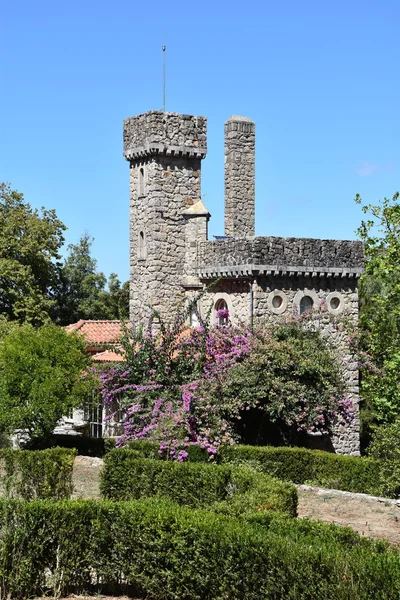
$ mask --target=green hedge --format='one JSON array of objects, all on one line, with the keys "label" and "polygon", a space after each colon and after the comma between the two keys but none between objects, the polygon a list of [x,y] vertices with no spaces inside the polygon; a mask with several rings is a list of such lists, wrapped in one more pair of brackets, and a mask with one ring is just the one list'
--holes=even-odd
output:
[{"label": "green hedge", "polygon": [[167,498],[180,504],[198,508],[212,507],[219,512],[238,515],[257,511],[272,510],[291,516],[296,516],[297,508],[297,491],[292,484],[282,482],[267,475],[255,473],[247,468],[228,465],[169,462],[138,457],[138,451],[129,449],[115,449],[106,454],[101,477],[100,487],[103,497],[114,500],[128,500],[155,496]]},{"label": "green hedge", "polygon": [[37,498],[42,499],[56,499],[69,498],[73,490],[72,479],[72,473],[76,449],[53,448],[51,449],[34,451],[24,450],[0,449],[0,465],[4,473],[0,478],[1,487],[4,494],[9,497],[16,497],[28,500]]},{"label": "green hedge", "polygon": [[380,461],[362,457],[338,455],[318,450],[310,450],[302,448],[278,447],[263,447],[243,446],[239,445],[221,448],[220,459],[222,463],[241,462],[249,463],[259,467],[262,471],[280,479],[298,484],[308,484],[348,491],[372,494],[379,494],[380,488]]},{"label": "green hedge", "polygon": [[36,439],[30,440],[24,445],[24,449],[37,450],[59,447],[65,448],[76,449],[78,455],[97,457],[103,457],[106,451],[106,444],[109,444],[108,448],[115,447],[115,438],[94,438],[81,435],[54,434],[47,439]]},{"label": "green hedge", "polygon": [[135,593],[157,600],[384,600],[398,600],[400,585],[400,554],[384,544],[362,538],[350,530],[311,522],[275,519],[267,526],[251,525],[207,511],[191,509],[167,502],[148,499],[128,502],[94,501],[0,501],[0,592],[2,597],[25,598],[47,593],[57,596],[89,591],[120,590],[121,582],[133,586]]},{"label": "green hedge", "polygon": [[[216,459],[219,464],[247,464],[262,472],[282,480],[300,484],[308,484],[353,492],[365,493],[379,496],[385,488],[384,475],[382,468],[382,462],[376,459],[354,456],[339,455],[324,451],[290,447],[270,447],[235,445],[220,448]],[[130,442],[128,447],[136,450],[142,456],[147,457],[162,458],[158,453],[158,445],[151,442]],[[196,447],[190,455],[190,460],[194,462],[203,462],[208,459],[207,453]]]}]

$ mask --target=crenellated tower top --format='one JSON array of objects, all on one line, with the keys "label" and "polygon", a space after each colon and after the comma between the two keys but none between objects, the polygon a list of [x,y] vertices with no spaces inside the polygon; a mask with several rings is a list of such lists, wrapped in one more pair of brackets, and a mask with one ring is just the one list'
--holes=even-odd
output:
[{"label": "crenellated tower top", "polygon": [[141,157],[157,155],[177,156],[185,156],[203,159],[207,152],[207,119],[202,117],[157,111],[150,111],[143,114],[125,119],[123,124],[124,156],[126,160],[134,160]]}]

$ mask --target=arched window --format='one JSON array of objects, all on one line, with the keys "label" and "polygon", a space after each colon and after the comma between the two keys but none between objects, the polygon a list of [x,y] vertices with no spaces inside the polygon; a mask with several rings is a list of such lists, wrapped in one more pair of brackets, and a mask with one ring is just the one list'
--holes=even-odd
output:
[{"label": "arched window", "polygon": [[199,317],[197,310],[192,310],[190,316],[190,325],[193,327],[199,327],[200,324]]},{"label": "arched window", "polygon": [[215,305],[215,323],[220,326],[224,327],[228,325],[229,321],[229,313],[227,304],[224,299],[218,299]]},{"label": "arched window", "polygon": [[139,198],[140,197],[145,195],[145,183],[144,168],[142,167],[140,167],[139,172],[138,191]]},{"label": "arched window", "polygon": [[147,258],[147,251],[145,235],[143,231],[139,231],[138,242],[138,258],[143,260]]},{"label": "arched window", "polygon": [[299,307],[300,311],[300,315],[312,309],[314,303],[312,298],[306,295],[301,298]]}]

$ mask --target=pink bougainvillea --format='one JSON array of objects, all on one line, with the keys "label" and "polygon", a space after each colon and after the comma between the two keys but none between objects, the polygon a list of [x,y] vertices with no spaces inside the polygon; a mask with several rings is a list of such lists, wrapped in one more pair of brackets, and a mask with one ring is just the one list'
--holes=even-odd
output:
[{"label": "pink bougainvillea", "polygon": [[[352,418],[351,401],[347,399],[342,385],[334,389],[336,379],[332,379],[325,391],[309,389],[300,375],[298,384],[289,383],[285,389],[279,389],[280,382],[284,388],[283,370],[276,372],[280,361],[298,345],[287,342],[291,335],[294,341],[302,326],[299,317],[283,325],[288,330],[280,339],[276,332],[266,329],[251,331],[247,327],[219,326],[211,327],[199,317],[199,327],[188,329],[185,323],[188,315],[193,308],[189,306],[187,310],[179,313],[171,326],[165,326],[155,312],[146,329],[126,330],[121,342],[126,361],[100,373],[100,388],[103,401],[109,412],[109,418],[114,418],[112,407],[124,411],[123,427],[124,431],[117,444],[122,446],[131,440],[147,439],[160,444],[159,452],[168,454],[172,458],[182,462],[188,458],[188,447],[195,445],[205,450],[212,461],[221,444],[233,444],[240,440],[236,425],[247,411],[259,407],[270,415],[270,419],[278,418],[299,431],[328,431],[331,422],[338,418],[347,421]],[[255,383],[261,367],[264,378],[260,394]],[[327,360],[322,347],[319,339],[321,355]]]}]

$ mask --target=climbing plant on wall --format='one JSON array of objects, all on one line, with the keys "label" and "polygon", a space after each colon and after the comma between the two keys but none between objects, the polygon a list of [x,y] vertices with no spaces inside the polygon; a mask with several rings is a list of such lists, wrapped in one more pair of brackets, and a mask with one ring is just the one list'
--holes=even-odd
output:
[{"label": "climbing plant on wall", "polygon": [[195,303],[179,312],[171,326],[166,325],[156,312],[151,316],[148,327],[125,331],[121,344],[125,362],[105,370],[100,376],[100,388],[105,405],[114,406],[117,399],[119,407],[125,411],[124,434],[118,443],[123,445],[130,440],[147,439],[160,443],[160,450],[183,461],[187,456],[187,447],[197,445],[207,450],[212,458],[221,444],[231,444],[241,440],[247,434],[243,427],[248,411],[257,410],[266,415],[270,421],[283,423],[297,431],[329,431],[332,421],[338,418],[348,422],[352,418],[351,403],[346,397],[340,365],[334,352],[311,324],[312,315],[296,318],[279,327],[250,330],[245,327],[211,326],[199,316],[199,327],[189,329],[186,323]]}]

